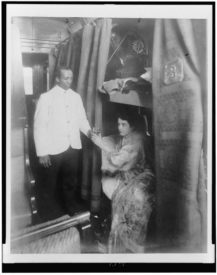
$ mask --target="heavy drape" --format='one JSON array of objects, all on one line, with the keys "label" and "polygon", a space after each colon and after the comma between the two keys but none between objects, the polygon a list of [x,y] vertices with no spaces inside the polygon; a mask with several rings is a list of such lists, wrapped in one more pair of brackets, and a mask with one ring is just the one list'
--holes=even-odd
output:
[{"label": "heavy drape", "polygon": [[[83,29],[77,33],[71,35],[70,40],[60,45],[57,52],[52,52],[49,57],[50,61],[50,67],[51,79],[50,83],[54,84],[55,74],[56,69],[61,65],[68,66],[72,69],[74,75],[73,84],[73,88],[81,95],[87,115],[88,120],[91,126],[102,130],[102,105],[97,88],[101,86],[104,80],[107,60],[109,51],[111,30],[112,25],[111,19],[98,19],[92,24],[85,25]],[[82,173],[81,184],[81,194],[83,199],[91,201],[91,210],[96,213],[99,210],[101,190],[100,159],[100,155],[95,146],[86,137],[82,136],[83,149],[82,164],[80,171]]]},{"label": "heavy drape", "polygon": [[[198,50],[195,41],[195,29],[197,26],[194,21],[194,29],[191,20],[165,20],[157,19],[155,25],[153,59],[153,90],[155,145],[156,159],[157,187],[157,201],[156,210],[157,216],[156,220],[158,240],[162,247],[177,251],[199,252],[205,249],[206,221],[206,193],[204,168],[203,159],[203,129],[204,125],[201,90],[201,75],[201,64],[198,60]],[[205,39],[205,35],[200,38]]]},{"label": "heavy drape", "polygon": [[[109,51],[111,30],[112,25],[111,19],[98,19],[95,26],[87,25],[84,27],[82,39],[82,45],[78,81],[77,90],[82,97],[87,113],[88,119],[91,125],[102,130],[102,105],[97,88],[101,86],[104,80],[107,60]],[[83,148],[82,181],[82,196],[84,199],[91,198],[91,210],[94,212],[98,212],[100,205],[101,186],[100,163],[100,155],[96,147],[86,140]]]},{"label": "heavy drape", "polygon": [[72,88],[76,89],[78,76],[79,71],[78,70],[80,62],[81,46],[81,35],[80,31],[78,32],[70,35],[69,39],[58,45],[57,48],[54,48],[50,51],[49,56],[49,75],[50,79],[49,80],[50,88],[54,87],[55,81],[55,75],[56,71],[59,66],[66,66],[71,68],[73,72],[73,86]]}]

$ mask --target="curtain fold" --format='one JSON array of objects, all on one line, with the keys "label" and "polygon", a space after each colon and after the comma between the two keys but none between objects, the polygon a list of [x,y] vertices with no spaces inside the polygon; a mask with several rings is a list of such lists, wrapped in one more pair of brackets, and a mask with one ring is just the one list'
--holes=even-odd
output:
[{"label": "curtain fold", "polygon": [[[112,23],[111,19],[103,19],[100,23],[101,31],[101,35],[99,39],[98,46],[98,55],[96,61],[97,65],[96,89],[102,86],[105,76],[109,51],[111,34]],[[93,212],[98,212],[100,207],[101,189],[101,155],[99,150],[95,146],[93,151],[92,174],[92,178],[91,201],[91,208]],[[95,113],[94,126],[100,130],[103,135],[102,118],[102,102],[100,98],[100,93],[96,92],[95,97],[95,109],[93,109],[94,115]]]},{"label": "curtain fold", "polygon": [[157,188],[157,202],[156,211],[157,215],[156,224],[157,224],[158,240],[162,247],[179,251],[199,252],[204,249],[203,245],[205,220],[206,212],[205,206],[206,196],[204,180],[203,150],[202,146],[203,134],[203,120],[201,91],[200,72],[197,49],[195,42],[194,33],[191,20],[183,20],[157,19],[155,25],[153,59],[153,105],[155,140]]},{"label": "curtain fold", "polygon": [[94,35],[92,52],[91,53],[91,57],[88,75],[87,98],[87,103],[86,101],[87,111],[87,116],[90,124],[94,126],[95,118],[95,111],[94,113],[95,108],[99,107],[95,105],[97,88],[96,86],[97,76],[98,78],[97,62],[99,50],[99,43],[101,27],[99,23],[98,23],[95,28]]},{"label": "curtain fold", "polygon": [[78,79],[77,90],[78,92],[81,96],[85,106],[86,106],[86,94],[88,75],[88,71],[91,53],[93,36],[94,32],[94,27],[91,25],[86,25],[83,30],[82,39],[81,50],[80,65]]},{"label": "curtain fold", "polygon": [[78,69],[80,65],[81,47],[81,33],[79,30],[79,32],[72,35],[72,40],[69,42],[72,44],[71,51],[70,62],[68,66],[72,69],[73,73],[73,82],[72,87],[75,91],[76,90],[78,81],[79,71]]},{"label": "curtain fold", "polygon": [[71,34],[69,41],[68,40],[68,45],[66,55],[66,65],[68,68],[71,64],[71,58],[73,50],[73,44],[74,40],[72,35]]},{"label": "curtain fold", "polygon": [[78,70],[80,63],[81,47],[81,43],[80,32],[77,33],[71,34],[68,40],[61,44],[59,44],[57,48],[54,48],[50,51],[49,56],[49,73],[50,81],[49,79],[50,87],[51,89],[55,83],[55,74],[57,70],[60,66],[66,66],[72,69],[73,73],[73,80],[72,87],[74,90],[77,86],[78,78]]},{"label": "curtain fold", "polygon": [[54,80],[55,70],[57,58],[56,53],[56,49],[54,48],[53,47],[49,53],[48,59],[49,65],[49,85],[48,90],[52,88],[54,84]]}]

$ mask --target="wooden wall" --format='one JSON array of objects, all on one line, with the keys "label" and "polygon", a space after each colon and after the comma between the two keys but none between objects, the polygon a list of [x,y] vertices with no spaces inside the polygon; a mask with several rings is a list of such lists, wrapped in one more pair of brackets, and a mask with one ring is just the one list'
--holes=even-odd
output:
[{"label": "wooden wall", "polygon": [[14,233],[19,229],[24,228],[31,223],[31,213],[29,203],[26,194],[25,182],[26,182],[25,166],[24,147],[24,128],[26,121],[26,111],[25,98],[24,87],[22,62],[20,42],[19,31],[15,25],[13,25],[13,29],[12,38],[13,41],[12,46],[12,55],[11,64],[12,68],[11,81],[12,88],[11,93],[11,159],[11,201],[11,225],[12,233]]}]

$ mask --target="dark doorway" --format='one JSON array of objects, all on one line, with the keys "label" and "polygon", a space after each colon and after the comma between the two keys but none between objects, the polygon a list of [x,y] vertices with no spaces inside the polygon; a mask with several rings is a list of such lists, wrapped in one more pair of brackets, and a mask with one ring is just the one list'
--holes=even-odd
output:
[{"label": "dark doorway", "polygon": [[32,168],[34,168],[35,162],[35,151],[33,139],[33,122],[36,105],[41,93],[45,92],[49,89],[48,84],[48,76],[47,72],[48,70],[48,54],[42,53],[23,53],[22,56],[24,75],[25,92],[26,96],[27,117],[29,132],[30,159]]},{"label": "dark doorway", "polygon": [[48,54],[40,53],[23,53],[22,57],[24,70],[24,77],[25,89],[27,109],[28,123],[29,127],[31,128],[33,123],[33,119],[35,108],[35,106],[40,95],[42,93],[46,92],[49,88],[47,82],[48,84],[48,78],[47,74],[48,66]]}]

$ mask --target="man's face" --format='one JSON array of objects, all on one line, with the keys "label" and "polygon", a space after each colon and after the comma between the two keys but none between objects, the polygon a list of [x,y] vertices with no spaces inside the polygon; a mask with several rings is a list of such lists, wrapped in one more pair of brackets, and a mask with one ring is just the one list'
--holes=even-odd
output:
[{"label": "man's face", "polygon": [[61,70],[60,77],[56,77],[58,78],[56,79],[59,86],[65,90],[68,90],[71,86],[71,85],[73,78],[73,74],[71,70]]}]

